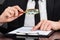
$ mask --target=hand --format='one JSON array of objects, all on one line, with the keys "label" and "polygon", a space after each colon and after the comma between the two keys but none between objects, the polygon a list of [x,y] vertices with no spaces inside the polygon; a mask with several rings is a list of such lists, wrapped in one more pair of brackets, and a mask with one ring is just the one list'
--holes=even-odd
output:
[{"label": "hand", "polygon": [[5,11],[1,14],[0,18],[0,22],[10,22],[14,20],[20,16],[23,15],[23,10],[18,6],[12,6],[14,7],[9,7],[5,9]]},{"label": "hand", "polygon": [[44,20],[40,21],[35,27],[34,26],[32,30],[38,30],[39,29],[45,31],[53,29],[54,30],[59,30],[60,28],[60,22],[51,21],[47,20]]}]

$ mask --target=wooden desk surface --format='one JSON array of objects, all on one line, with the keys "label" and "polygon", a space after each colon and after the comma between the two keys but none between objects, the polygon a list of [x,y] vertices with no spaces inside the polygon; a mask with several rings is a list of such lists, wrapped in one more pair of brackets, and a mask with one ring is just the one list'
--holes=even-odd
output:
[{"label": "wooden desk surface", "polygon": [[40,38],[40,40],[49,40],[60,39],[60,32],[55,32],[48,38]]},{"label": "wooden desk surface", "polygon": [[[60,32],[56,32],[54,33],[48,38],[41,38],[38,40],[49,40],[60,39]],[[12,40],[14,39],[4,37],[0,37],[0,40]]]}]

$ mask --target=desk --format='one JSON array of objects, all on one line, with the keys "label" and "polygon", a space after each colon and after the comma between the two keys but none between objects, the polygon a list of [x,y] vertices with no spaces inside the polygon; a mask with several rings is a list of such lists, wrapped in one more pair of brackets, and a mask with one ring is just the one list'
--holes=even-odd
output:
[{"label": "desk", "polygon": [[[54,33],[48,38],[41,38],[38,40],[49,40],[60,39],[60,32],[59,31]],[[0,37],[0,40],[12,40],[14,39],[4,37]]]},{"label": "desk", "polygon": [[40,38],[40,40],[49,40],[60,39],[60,32],[59,31],[54,33],[48,38]]}]

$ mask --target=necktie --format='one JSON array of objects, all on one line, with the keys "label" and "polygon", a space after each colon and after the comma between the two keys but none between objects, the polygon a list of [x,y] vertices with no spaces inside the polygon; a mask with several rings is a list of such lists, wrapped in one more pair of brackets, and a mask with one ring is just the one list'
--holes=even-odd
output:
[{"label": "necktie", "polygon": [[[35,25],[39,23],[38,22],[40,21],[40,13],[36,14],[35,15]],[[35,0],[35,9],[38,9],[39,10],[38,0]]]}]

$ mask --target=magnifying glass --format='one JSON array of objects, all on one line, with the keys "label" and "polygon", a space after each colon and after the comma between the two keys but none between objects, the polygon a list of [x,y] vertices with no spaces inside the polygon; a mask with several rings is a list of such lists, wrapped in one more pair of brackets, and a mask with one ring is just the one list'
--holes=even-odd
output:
[{"label": "magnifying glass", "polygon": [[23,13],[25,13],[29,14],[34,15],[39,13],[39,10],[37,9],[28,9]]}]

